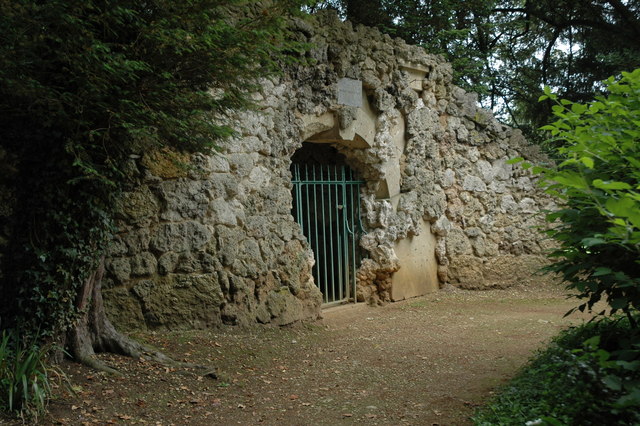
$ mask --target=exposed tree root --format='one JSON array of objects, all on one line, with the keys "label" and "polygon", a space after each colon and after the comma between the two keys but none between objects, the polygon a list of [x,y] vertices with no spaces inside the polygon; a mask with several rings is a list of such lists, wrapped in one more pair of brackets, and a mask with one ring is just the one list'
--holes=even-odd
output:
[{"label": "exposed tree root", "polygon": [[203,370],[202,376],[217,378],[216,370],[210,366],[204,366],[180,362],[174,360],[161,352],[140,343],[118,332],[106,316],[101,290],[101,284],[104,273],[104,258],[102,258],[95,272],[87,279],[78,295],[76,303],[78,308],[82,314],[74,328],[67,333],[67,344],[69,352],[75,360],[92,368],[112,374],[121,374],[120,372],[106,365],[95,358],[96,352],[109,352],[160,363],[169,366],[179,368]]}]

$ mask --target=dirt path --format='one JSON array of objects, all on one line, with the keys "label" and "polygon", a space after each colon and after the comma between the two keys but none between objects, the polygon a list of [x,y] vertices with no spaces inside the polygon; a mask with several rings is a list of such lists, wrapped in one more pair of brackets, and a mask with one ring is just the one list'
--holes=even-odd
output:
[{"label": "dirt path", "polygon": [[224,377],[217,381],[151,364],[113,356],[104,356],[105,360],[125,372],[125,378],[109,377],[70,363],[64,366],[76,387],[77,397],[60,392],[60,397],[52,404],[47,423],[70,424],[95,423],[183,425],[275,424],[296,425],[374,424],[467,425],[474,409],[523,364],[532,352],[565,326],[580,319],[561,317],[573,304],[556,291],[518,289],[486,292],[446,291],[381,307],[356,306],[335,308],[324,312],[324,319],[318,322],[281,329],[269,328],[249,330],[228,329],[209,332],[155,333],[137,336],[181,359],[218,365]]}]

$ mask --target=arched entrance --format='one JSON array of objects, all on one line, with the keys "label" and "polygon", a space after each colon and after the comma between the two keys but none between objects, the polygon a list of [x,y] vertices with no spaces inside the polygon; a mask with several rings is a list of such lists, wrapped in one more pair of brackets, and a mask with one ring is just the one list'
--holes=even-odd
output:
[{"label": "arched entrance", "polygon": [[360,186],[364,183],[346,163],[343,156],[331,145],[305,142],[302,147],[292,156],[292,214],[304,233],[314,254],[315,262],[313,273],[315,282],[323,294],[323,305],[356,301],[356,271],[360,263],[361,253],[358,242],[363,231],[360,219]]}]

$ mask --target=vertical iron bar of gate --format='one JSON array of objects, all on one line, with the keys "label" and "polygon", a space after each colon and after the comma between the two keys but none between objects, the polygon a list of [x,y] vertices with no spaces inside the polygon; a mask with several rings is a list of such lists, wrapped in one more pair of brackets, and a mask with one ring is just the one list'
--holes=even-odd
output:
[{"label": "vertical iron bar of gate", "polygon": [[[333,295],[332,302],[339,300],[340,286],[339,275],[338,271],[340,262],[336,263],[336,259],[339,259],[338,255],[339,247],[339,229],[338,225],[339,221],[338,216],[339,212],[337,208],[338,202],[338,188],[335,179],[336,170],[334,165],[333,170],[331,165],[327,166],[332,182],[330,185],[332,197],[333,197],[329,209],[331,216],[330,224],[331,228],[331,255],[332,279],[333,279],[332,288]],[[336,278],[338,278],[338,282],[336,287]]]},{"label": "vertical iron bar of gate", "polygon": [[297,220],[301,227],[304,235],[304,225],[302,209],[302,187],[301,183],[302,181],[300,173],[300,169],[299,165],[294,165],[294,178],[296,182],[295,184],[296,192],[296,212]]},{"label": "vertical iron bar of gate", "polygon": [[359,235],[358,230],[356,227],[356,221],[360,221],[360,187],[361,183],[352,184],[352,225],[353,231],[352,236],[353,240],[352,247],[353,258],[352,275],[353,273],[352,280],[354,303],[357,302],[357,267],[359,263],[357,248],[357,244],[359,244]]},{"label": "vertical iron bar of gate", "polygon": [[333,172],[335,181],[336,195],[336,241],[336,276],[338,280],[338,300],[344,300],[344,285],[342,273],[343,268],[342,264],[344,260],[342,256],[342,242],[344,235],[342,230],[343,224],[341,219],[342,217],[342,182],[340,182],[340,167],[333,165]]},{"label": "vertical iron bar of gate", "polygon": [[336,252],[337,274],[336,274],[338,282],[338,300],[343,300],[343,278],[342,274],[343,270],[342,264],[343,264],[342,250],[343,230],[342,232],[343,225],[343,221],[341,220],[342,210],[341,183],[339,177],[340,171],[337,165],[333,165],[334,173],[334,184],[336,196],[335,200],[336,226]]},{"label": "vertical iron bar of gate", "polygon": [[304,181],[301,182],[301,194],[304,194],[304,199],[300,200],[301,209],[304,210],[304,206],[306,205],[306,231],[303,225],[303,232],[307,239],[310,246],[313,247],[313,242],[310,236],[311,222],[310,211],[309,207],[308,198],[309,186],[307,182],[309,173],[308,172],[308,167],[305,163],[304,170]]},{"label": "vertical iron bar of gate", "polygon": [[[315,211],[314,232],[316,239],[315,250],[314,254],[316,267],[316,276],[314,276],[315,281],[323,296],[323,303],[324,299],[325,292],[323,289],[324,284],[323,281],[326,275],[324,269],[324,265],[321,260],[322,259],[321,252],[322,246],[325,242],[320,238],[321,234],[318,233],[319,220],[316,197],[317,197],[317,185],[312,185],[314,193],[314,201],[313,206]],[[316,180],[316,169],[317,168],[313,167],[313,179]]]},{"label": "vertical iron bar of gate", "polygon": [[[336,301],[336,285],[335,280],[336,278],[334,261],[333,240],[334,240],[333,235],[334,230],[333,221],[333,215],[335,208],[338,194],[334,195],[336,191],[335,184],[329,183],[329,234],[331,237],[329,240],[329,247],[331,248],[330,255],[328,259],[331,264],[331,278],[332,282],[331,291],[331,301],[334,302]],[[329,181],[331,181],[331,167],[329,164],[327,167],[327,174],[329,177]],[[335,229],[336,235],[339,230]],[[336,221],[336,227],[338,224],[336,219]]]},{"label": "vertical iron bar of gate", "polygon": [[[315,213],[315,217],[313,227],[314,245],[315,251],[314,249],[315,262],[316,274],[315,278],[317,282],[316,284],[321,291],[324,299],[324,292],[322,292],[322,285],[321,280],[322,276],[322,272],[320,268],[321,264],[320,260],[318,256],[320,245],[320,241],[318,235],[318,216],[317,185],[313,184],[309,186],[312,191],[313,198],[311,203],[313,207]],[[316,179],[316,168],[312,166],[312,174],[311,178],[315,183]]]},{"label": "vertical iron bar of gate", "polygon": [[348,185],[345,182],[345,192],[348,186],[349,192],[347,196],[345,193],[345,198],[349,201],[348,205],[348,209],[345,213],[345,223],[346,231],[345,235],[347,247],[346,263],[349,268],[347,272],[348,279],[349,293],[353,293],[354,301],[355,299],[355,288],[352,288],[353,282],[352,267],[354,259],[352,258],[353,244],[354,239],[352,238],[353,233],[352,214],[352,210],[353,206],[350,205],[353,203],[352,194],[352,185],[350,181]]},{"label": "vertical iron bar of gate", "polygon": [[[356,245],[359,241],[358,232],[356,229],[356,220],[359,220],[360,216],[360,184],[351,184],[351,228],[353,231],[351,234],[352,241],[351,246],[352,260],[353,262],[351,268],[351,284],[353,287],[353,303],[357,302],[357,286],[358,286],[356,273],[356,269],[359,262],[358,261],[356,250]],[[358,212],[356,216],[356,211]]]},{"label": "vertical iron bar of gate", "polygon": [[351,231],[353,228],[353,184],[348,184],[348,189],[349,193],[345,196],[348,201],[347,207],[348,211],[344,212],[347,217],[346,223],[347,223],[347,233],[346,235],[349,241],[349,250],[347,254],[347,265],[350,267],[347,273],[350,279],[349,282],[349,296],[353,296],[354,302],[356,295],[355,288],[352,289],[355,276],[353,268],[355,265],[354,247],[355,237]]},{"label": "vertical iron bar of gate", "polygon": [[317,232],[315,232],[317,228],[317,214],[315,209],[315,205],[311,198],[311,194],[315,192],[315,186],[309,182],[311,176],[315,173],[315,169],[311,166],[311,173],[307,168],[307,174],[306,178],[309,183],[307,187],[307,197],[306,201],[307,205],[312,207],[307,207],[308,213],[312,220],[309,227],[309,240],[313,240],[313,250],[315,262],[314,269],[315,267],[315,273],[314,278],[319,289],[321,289],[322,284],[321,283],[322,272],[320,269],[321,264],[318,259],[317,256],[319,242],[317,236]]},{"label": "vertical iron bar of gate", "polygon": [[[349,299],[349,281],[348,270],[349,266],[348,255],[349,251],[347,246],[348,242],[348,236],[345,222],[347,218],[347,205],[346,192],[347,186],[344,166],[340,166],[340,213],[342,217],[340,221],[340,246],[341,250],[340,257],[340,299]],[[344,297],[341,297],[344,289]],[[336,173],[336,178],[338,177],[338,173]]]},{"label": "vertical iron bar of gate", "polygon": [[360,219],[360,203],[359,195],[360,185],[364,182],[354,180],[353,172],[349,169],[348,181],[344,183],[349,190],[347,197],[348,203],[348,211],[346,212],[345,225],[348,234],[344,235],[349,239],[346,243],[348,248],[347,259],[346,261],[349,267],[348,276],[349,288],[354,302],[356,302],[357,284],[356,270],[358,262],[358,255],[356,248],[359,233],[363,231]]},{"label": "vertical iron bar of gate", "polygon": [[[322,254],[319,249],[316,255],[316,262],[318,262],[319,266],[321,265],[324,273],[323,276],[324,281],[322,285],[319,279],[318,285],[322,291],[323,297],[324,303],[328,303],[328,288],[326,283],[327,277],[327,264],[323,261],[325,257],[326,249],[326,234],[324,230],[325,229],[321,229],[321,235],[323,236],[322,243]],[[323,189],[321,188],[320,192],[321,200],[321,216],[322,222],[324,225],[324,216],[325,194]],[[320,181],[324,179],[322,167],[320,167]],[[324,285],[324,292],[322,290]]]}]

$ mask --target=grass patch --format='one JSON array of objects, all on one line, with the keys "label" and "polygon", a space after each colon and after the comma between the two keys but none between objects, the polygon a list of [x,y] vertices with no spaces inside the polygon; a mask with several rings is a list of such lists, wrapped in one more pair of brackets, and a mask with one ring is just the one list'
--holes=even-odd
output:
[{"label": "grass patch", "polygon": [[39,416],[45,413],[48,402],[52,392],[53,379],[61,379],[61,373],[47,363],[47,357],[51,349],[50,345],[41,345],[33,341],[23,339],[17,332],[4,330],[0,339],[0,410],[15,414],[24,421],[29,420],[37,422]]},{"label": "grass patch", "polygon": [[560,334],[549,346],[530,361],[511,382],[504,386],[488,405],[477,412],[473,419],[476,425],[621,425],[640,424],[640,331],[632,328],[626,318],[613,318],[591,323],[569,329]]}]

